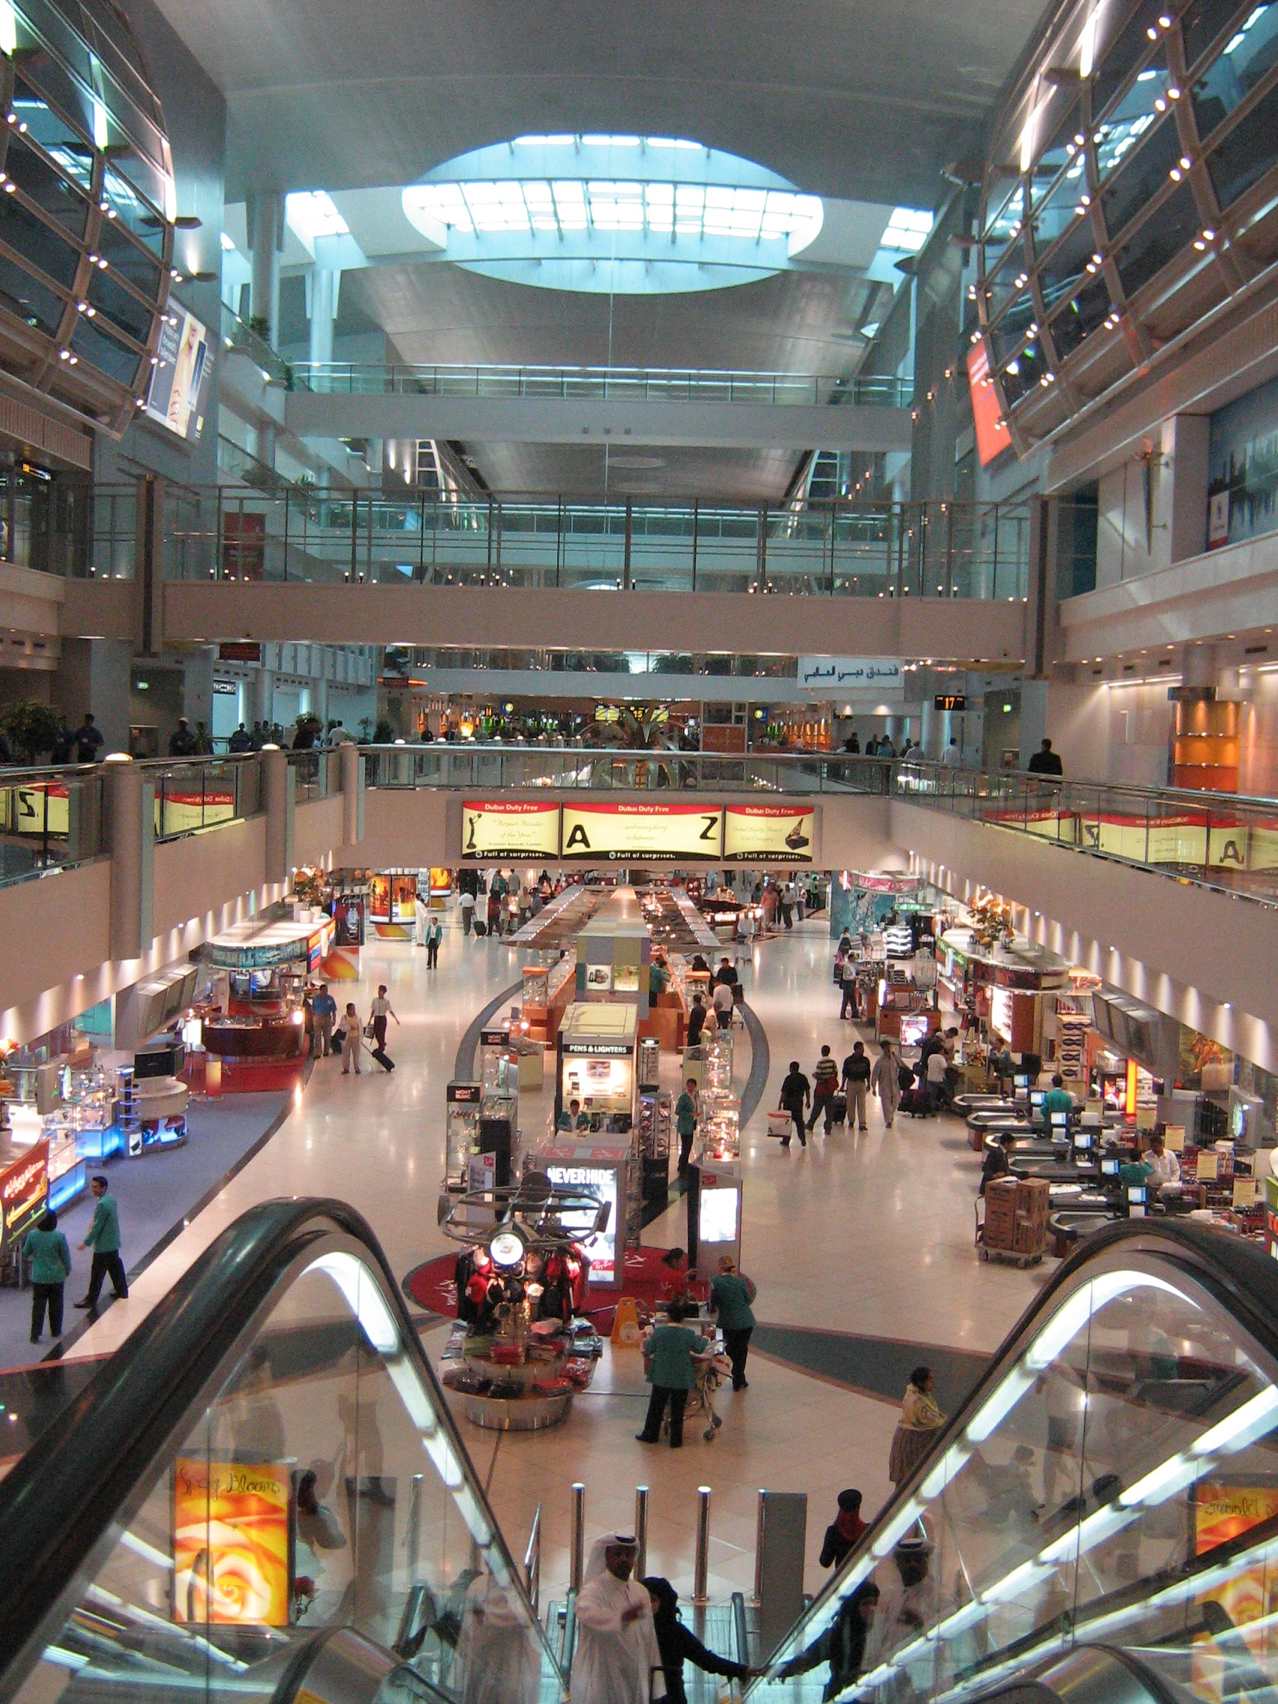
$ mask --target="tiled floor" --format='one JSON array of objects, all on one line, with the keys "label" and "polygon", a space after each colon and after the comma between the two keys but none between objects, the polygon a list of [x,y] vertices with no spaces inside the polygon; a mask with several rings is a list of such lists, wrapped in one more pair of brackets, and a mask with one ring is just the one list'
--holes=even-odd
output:
[{"label": "tiled floor", "polygon": [[[852,1025],[838,1023],[826,927],[818,920],[754,951],[745,991],[766,1026],[771,1052],[771,1085],[742,1143],[746,1177],[743,1264],[758,1285],[759,1320],[916,1342],[983,1352],[993,1350],[1036,1292],[1044,1276],[977,1262],[972,1247],[972,1207],[977,1165],[957,1121],[899,1121],[889,1133],[874,1112],[869,1133],[843,1132],[786,1152],[766,1137],[766,1115],[791,1057],[809,1069],[825,1039],[840,1057],[852,1044]],[[638,1352],[618,1350],[562,1428],[529,1436],[465,1432],[513,1548],[521,1549],[533,1509],[542,1504],[544,1533],[543,1594],[555,1597],[565,1579],[570,1482],[586,1481],[590,1530],[631,1523],[635,1484],[652,1486],[649,1563],[688,1590],[697,1485],[713,1486],[712,1591],[750,1586],[757,1489],[804,1490],[809,1494],[809,1590],[820,1584],[814,1553],[840,1487],[859,1484],[871,1509],[883,1498],[895,1406],[759,1355],[752,1363],[749,1392],[721,1396],[724,1427],[711,1445],[690,1424],[688,1445],[679,1453],[635,1443],[645,1398]],[[391,1026],[390,1050],[399,1070],[342,1078],[335,1062],[321,1063],[280,1131],[138,1281],[128,1304],[112,1306],[73,1348],[76,1354],[108,1352],[225,1225],[251,1203],[274,1195],[331,1194],[350,1200],[370,1219],[399,1275],[448,1246],[435,1226],[435,1201],[442,1168],[443,1093],[461,1037],[477,1011],[517,975],[517,956],[502,944],[467,940],[451,928],[433,976],[420,949],[389,944],[364,949],[361,1008],[379,979],[387,982],[403,1027]],[[680,1212],[674,1208],[645,1232],[650,1242],[683,1242]],[[439,1346],[442,1327],[426,1332],[427,1348]]]}]

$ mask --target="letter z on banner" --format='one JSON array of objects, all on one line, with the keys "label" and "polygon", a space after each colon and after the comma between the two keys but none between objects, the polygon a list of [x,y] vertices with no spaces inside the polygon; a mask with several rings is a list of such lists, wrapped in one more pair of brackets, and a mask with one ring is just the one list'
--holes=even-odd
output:
[{"label": "letter z on banner", "polygon": [[722,855],[722,810],[717,806],[678,804],[621,803],[579,804],[563,804],[561,854],[564,861],[592,862],[641,861],[719,861]]}]

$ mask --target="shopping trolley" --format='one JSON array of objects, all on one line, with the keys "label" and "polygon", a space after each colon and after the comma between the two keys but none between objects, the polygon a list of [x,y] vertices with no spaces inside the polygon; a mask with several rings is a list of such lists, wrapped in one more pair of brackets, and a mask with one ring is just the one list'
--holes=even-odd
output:
[{"label": "shopping trolley", "polygon": [[[717,1348],[715,1353],[704,1359],[694,1361],[695,1382],[685,1407],[685,1426],[692,1417],[698,1417],[703,1426],[702,1437],[707,1442],[712,1442],[723,1423],[715,1408],[715,1394],[725,1378],[731,1378],[731,1361],[721,1349]],[[668,1438],[670,1421],[668,1409],[663,1416],[661,1431],[663,1438]]]}]

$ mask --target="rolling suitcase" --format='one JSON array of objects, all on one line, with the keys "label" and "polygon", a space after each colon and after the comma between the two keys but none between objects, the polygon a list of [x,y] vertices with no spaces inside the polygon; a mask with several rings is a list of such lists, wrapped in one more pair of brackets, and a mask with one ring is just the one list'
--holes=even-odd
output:
[{"label": "rolling suitcase", "polygon": [[483,938],[487,935],[488,931],[487,923],[483,920],[475,919],[473,926],[474,934],[479,938]]},{"label": "rolling suitcase", "polygon": [[925,1088],[916,1088],[903,1091],[899,1105],[899,1110],[916,1118],[930,1116],[932,1112],[930,1096]]},{"label": "rolling suitcase", "polygon": [[844,1093],[837,1093],[832,1097],[831,1106],[831,1122],[836,1127],[841,1127],[846,1124],[848,1108],[847,1097]]}]

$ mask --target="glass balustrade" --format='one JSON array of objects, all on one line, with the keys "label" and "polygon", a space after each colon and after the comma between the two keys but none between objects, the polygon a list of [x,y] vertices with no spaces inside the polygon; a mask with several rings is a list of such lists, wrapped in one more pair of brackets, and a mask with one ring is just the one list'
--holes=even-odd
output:
[{"label": "glass balustrade", "polygon": [[1047,1658],[1096,1643],[1133,1651],[1179,1685],[1155,1697],[1268,1697],[1278,1676],[1271,1582],[1278,1559],[1278,1490],[1273,1471],[1278,1405],[1271,1337],[1260,1300],[1274,1287],[1263,1252],[1214,1231],[1160,1229],[1144,1232],[1133,1220],[1067,1267],[1002,1348],[990,1372],[908,1481],[904,1482],[841,1573],[774,1656],[767,1679],[750,1690],[751,1704],[816,1700],[977,1699]]},{"label": "glass balustrade", "polygon": [[821,597],[958,598],[1021,602],[1028,596],[1031,515],[1026,504],[931,503],[836,505],[810,510],[690,503],[616,503],[509,497],[484,500],[317,493],[287,485],[271,490],[231,486],[172,494],[165,520],[163,572],[168,579],[656,592],[787,593]]}]

